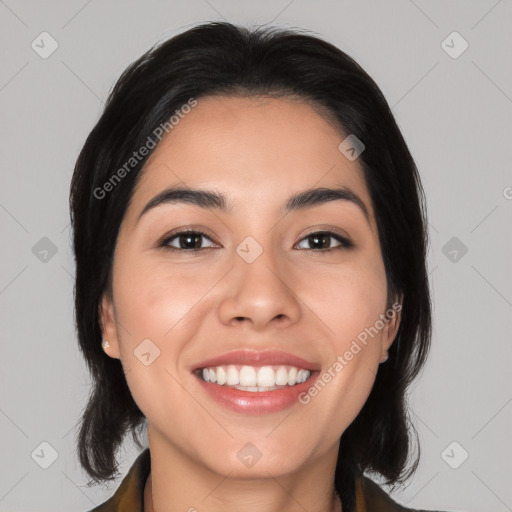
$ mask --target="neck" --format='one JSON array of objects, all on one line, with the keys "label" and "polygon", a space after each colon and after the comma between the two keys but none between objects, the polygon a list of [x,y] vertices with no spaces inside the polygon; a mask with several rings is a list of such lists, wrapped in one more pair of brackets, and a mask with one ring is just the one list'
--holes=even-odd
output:
[{"label": "neck", "polygon": [[[144,512],[158,512],[160,508],[158,510],[154,508],[152,494],[153,496],[152,482],[152,478],[150,473],[145,486],[144,495]],[[326,512],[342,512],[342,504],[338,494],[333,492],[330,505],[326,506],[328,508],[318,508],[319,511]],[[272,505],[269,509],[262,509],[258,503],[254,509],[260,511],[263,510],[273,510],[279,508],[279,510],[285,510],[283,509]],[[190,507],[186,510],[189,512],[198,512],[194,507]],[[289,510],[296,510],[292,503],[292,508]],[[247,511],[252,509],[243,508]],[[226,511],[226,507],[221,507]],[[298,502],[294,500],[296,504]],[[244,504],[244,507],[248,506]]]},{"label": "neck", "polygon": [[311,464],[304,470],[300,470],[295,474],[274,477],[267,472],[269,478],[258,478],[253,480],[232,478],[214,473],[190,463],[179,451],[162,449],[159,444],[152,449],[150,441],[151,471],[144,488],[144,512],[166,512],[172,502],[172,510],[183,510],[191,512],[197,512],[203,509],[212,512],[233,512],[241,510],[245,512],[293,512],[305,510],[309,512],[342,512],[342,504],[334,488],[334,468],[328,468],[325,464],[329,459],[323,460],[324,464]]}]

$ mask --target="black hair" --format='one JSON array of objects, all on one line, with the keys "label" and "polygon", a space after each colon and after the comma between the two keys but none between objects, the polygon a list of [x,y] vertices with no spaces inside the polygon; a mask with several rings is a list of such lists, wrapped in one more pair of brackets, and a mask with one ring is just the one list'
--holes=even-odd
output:
[{"label": "black hair", "polygon": [[[353,134],[366,146],[359,158],[374,209],[388,285],[388,302],[402,298],[400,326],[386,362],[380,365],[373,388],[363,408],[341,437],[335,478],[337,485],[350,485],[350,476],[370,472],[382,475],[388,484],[401,482],[412,474],[418,463],[420,453],[407,471],[411,448],[411,429],[406,400],[407,388],[425,363],[431,339],[431,306],[426,260],[428,242],[425,198],[416,166],[384,96],[372,78],[347,54],[319,37],[300,30],[271,27],[250,29],[223,22],[213,22],[197,26],[151,48],[124,71],[109,95],[102,115],[88,137],[78,157],[70,186],[70,204],[76,271],[75,294],[75,319],[79,345],[92,376],[92,390],[82,417],[77,442],[80,463],[96,483],[118,477],[116,453],[128,431],[140,447],[137,435],[144,425],[145,417],[134,401],[127,385],[120,360],[107,357],[103,351],[99,307],[103,294],[111,293],[112,263],[119,227],[149,153],[126,167],[134,152],[155,137],[155,130],[190,101],[213,95],[293,97],[300,98],[324,112],[345,135]],[[111,181],[123,166],[125,171],[121,180]],[[111,183],[108,195],[101,192],[107,182]]]}]

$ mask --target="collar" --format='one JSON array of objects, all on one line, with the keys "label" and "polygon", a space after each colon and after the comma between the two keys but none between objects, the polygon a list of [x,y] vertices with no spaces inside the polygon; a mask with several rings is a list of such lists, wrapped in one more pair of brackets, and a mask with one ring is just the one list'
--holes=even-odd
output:
[{"label": "collar", "polygon": [[[150,451],[147,447],[136,459],[113,496],[105,502],[89,512],[144,512],[144,488],[151,469]],[[395,503],[378,485],[365,476],[355,479],[355,503],[354,512],[408,512],[409,510]]]}]

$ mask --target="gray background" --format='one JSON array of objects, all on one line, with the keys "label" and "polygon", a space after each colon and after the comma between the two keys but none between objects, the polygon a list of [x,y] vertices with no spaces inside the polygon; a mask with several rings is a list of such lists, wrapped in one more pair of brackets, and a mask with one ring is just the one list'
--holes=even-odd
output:
[{"label": "gray background", "polygon": [[[0,0],[1,75],[0,80],[1,150],[0,223],[2,230],[0,278],[1,371],[0,420],[0,511],[85,511],[106,500],[118,486],[87,488],[73,449],[76,426],[89,391],[89,378],[79,353],[73,328],[72,290],[74,267],[69,238],[68,188],[74,162],[86,137],[99,116],[108,91],[124,68],[153,44],[203,21],[225,19],[239,24],[269,24],[302,27],[318,33],[354,57],[378,83],[389,102],[421,172],[428,200],[431,242],[429,261],[434,303],[434,338],[430,361],[411,393],[411,404],[422,447],[422,463],[408,486],[393,493],[394,498],[406,506],[458,511],[512,511],[511,452],[512,389],[510,385],[512,288],[510,267],[512,210],[511,92],[512,1],[317,1],[291,0],[244,2],[217,0],[173,1],[63,1],[39,2]],[[46,470],[36,455],[46,441],[59,456]],[[128,439],[123,452],[123,472],[128,469],[139,451]],[[32,41],[40,53],[52,48],[45,30],[58,42],[58,49],[45,59],[31,47]]]}]

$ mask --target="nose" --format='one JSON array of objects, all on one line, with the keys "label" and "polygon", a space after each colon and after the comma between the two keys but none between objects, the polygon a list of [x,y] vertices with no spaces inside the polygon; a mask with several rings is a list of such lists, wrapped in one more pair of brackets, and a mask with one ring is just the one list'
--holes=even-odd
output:
[{"label": "nose", "polygon": [[225,293],[220,303],[218,311],[221,323],[231,326],[249,324],[255,332],[266,329],[271,324],[283,328],[299,321],[301,314],[300,300],[293,288],[294,276],[291,269],[286,267],[283,261],[278,262],[271,250],[266,249],[255,261],[248,263],[235,252],[234,259],[234,266],[229,274],[229,278],[225,284]]}]

